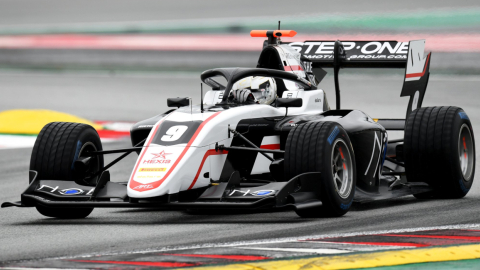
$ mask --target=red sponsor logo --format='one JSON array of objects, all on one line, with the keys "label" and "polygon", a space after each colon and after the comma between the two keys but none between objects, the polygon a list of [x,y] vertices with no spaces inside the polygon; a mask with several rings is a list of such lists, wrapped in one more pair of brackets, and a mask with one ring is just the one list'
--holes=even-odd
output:
[{"label": "red sponsor logo", "polygon": [[167,164],[171,163],[171,160],[166,158],[167,155],[171,155],[171,153],[167,153],[164,151],[163,151],[159,153],[151,153],[154,157],[151,159],[143,160],[142,164]]},{"label": "red sponsor logo", "polygon": [[140,185],[133,188],[134,189],[144,189],[153,188],[153,186],[151,185]]},{"label": "red sponsor logo", "polygon": [[146,164],[167,164],[171,163],[171,160],[157,160],[151,159],[153,160],[145,160],[141,163]]},{"label": "red sponsor logo", "polygon": [[162,152],[155,154],[157,153],[150,153],[155,156],[151,159],[166,159],[166,155],[171,155],[171,153],[165,153],[165,151],[162,151]]}]

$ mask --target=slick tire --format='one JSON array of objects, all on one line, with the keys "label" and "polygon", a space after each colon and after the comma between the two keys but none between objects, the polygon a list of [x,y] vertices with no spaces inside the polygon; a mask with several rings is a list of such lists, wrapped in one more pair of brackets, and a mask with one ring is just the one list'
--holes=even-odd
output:
[{"label": "slick tire", "polygon": [[462,198],[467,194],[473,183],[475,171],[476,156],[474,136],[472,126],[467,114],[461,108],[455,107],[441,106],[443,107],[429,107],[417,109],[410,114],[407,120],[405,130],[404,148],[405,168],[408,182],[426,182],[434,189],[430,193],[413,195],[419,199],[433,198]]},{"label": "slick tire", "polygon": [[321,172],[319,180],[321,188],[320,193],[322,203],[321,207],[304,210],[297,210],[296,213],[302,217],[337,217],[346,214],[350,208],[353,201],[356,184],[356,171],[354,154],[349,137],[346,132],[340,124],[333,122],[310,122],[296,127],[290,131],[286,141],[284,165],[285,175],[288,180],[300,174],[310,172]]},{"label": "slick tire", "polygon": [[[37,178],[45,180],[62,180],[76,182],[82,185],[90,184],[83,181],[85,177],[80,177],[74,170],[74,162],[86,152],[91,151],[98,151],[102,150],[101,142],[97,132],[94,128],[86,124],[62,122],[53,122],[44,126],[37,138],[32,151],[30,166],[30,170],[34,170],[38,172]],[[89,215],[93,210],[93,208],[50,208],[43,206],[36,206],[37,210],[43,215],[50,217],[61,218],[83,218]],[[92,173],[102,168],[104,164],[103,156],[92,157],[87,173]],[[90,181],[95,182],[96,178]]]}]

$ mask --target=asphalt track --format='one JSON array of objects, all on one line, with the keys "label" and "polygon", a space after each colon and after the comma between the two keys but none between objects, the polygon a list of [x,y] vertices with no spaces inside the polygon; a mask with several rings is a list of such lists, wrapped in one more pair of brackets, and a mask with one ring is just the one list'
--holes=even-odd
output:
[{"label": "asphalt track", "polygon": [[[441,200],[421,201],[410,196],[389,201],[354,205],[352,210],[344,217],[331,219],[301,219],[293,212],[227,213],[223,212],[206,214],[168,211],[108,209],[96,209],[86,220],[58,220],[43,217],[33,209],[8,208],[0,210],[0,261],[6,261],[39,258],[152,249],[182,245],[199,245],[210,243],[257,240],[282,237],[410,228],[417,227],[480,223],[480,185],[478,177],[466,199],[457,200]],[[167,110],[165,98],[173,96],[192,96],[195,102],[199,102],[199,73],[73,73],[3,72],[0,76],[0,110],[39,108],[57,110],[93,120],[137,121]],[[399,97],[403,75],[403,71],[364,72],[358,75],[351,71],[341,71],[342,108],[360,108],[373,117],[403,117],[408,100]],[[444,105],[454,105],[464,108],[472,121],[474,129],[480,127],[480,109],[478,105],[480,76],[440,75],[432,74],[423,106]],[[31,148],[0,150],[0,201],[17,201],[27,184]],[[112,168],[112,180],[117,181],[126,181],[136,159],[133,155]],[[322,86],[327,92],[330,104],[334,104],[332,77],[328,76]],[[106,144],[106,148],[128,147],[129,141]]]}]

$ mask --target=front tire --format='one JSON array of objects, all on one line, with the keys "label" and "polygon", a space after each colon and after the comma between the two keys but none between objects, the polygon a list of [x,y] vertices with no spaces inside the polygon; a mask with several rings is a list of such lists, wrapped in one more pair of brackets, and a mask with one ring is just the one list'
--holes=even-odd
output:
[{"label": "front tire", "polygon": [[404,147],[407,182],[426,182],[434,189],[431,193],[414,195],[418,198],[431,198],[435,197],[448,198],[462,198],[467,194],[473,184],[476,159],[475,142],[471,123],[467,115],[460,107],[429,107],[417,109],[411,113],[406,123]]},{"label": "front tire", "polygon": [[337,217],[346,214],[350,208],[353,200],[356,184],[356,173],[354,153],[350,140],[346,132],[341,125],[335,122],[311,122],[296,127],[290,131],[286,142],[284,166],[287,179],[290,179],[300,174],[308,172],[320,172],[321,190],[320,192],[321,196],[322,206],[318,208],[311,208],[303,211],[297,210],[296,213],[302,217]]},{"label": "front tire", "polygon": [[[62,122],[53,122],[44,126],[37,138],[32,152],[30,164],[30,170],[34,170],[38,172],[37,179],[50,180],[81,181],[85,179],[78,179],[78,174],[75,173],[73,164],[84,153],[90,151],[98,151],[102,150],[101,142],[97,132],[94,128],[86,124]],[[43,206],[36,206],[38,212],[45,216],[65,219],[78,218],[86,218],[93,210],[93,208],[51,208]],[[88,171],[92,173],[102,168],[104,164],[103,156],[97,156],[92,158]],[[92,179],[93,183],[97,179]]]}]

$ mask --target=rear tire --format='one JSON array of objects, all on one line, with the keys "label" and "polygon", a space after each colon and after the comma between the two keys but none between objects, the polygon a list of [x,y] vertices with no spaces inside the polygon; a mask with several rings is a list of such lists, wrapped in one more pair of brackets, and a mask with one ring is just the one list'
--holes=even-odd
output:
[{"label": "rear tire", "polygon": [[[101,142],[97,132],[94,128],[86,124],[62,122],[53,122],[44,126],[37,138],[32,152],[30,164],[30,170],[34,170],[38,172],[37,178],[44,180],[82,181],[74,171],[73,163],[84,153],[88,151],[98,151],[102,150]],[[93,208],[51,208],[43,206],[36,206],[38,212],[45,216],[59,218],[86,218],[93,210]],[[103,156],[92,157],[90,172],[97,171],[104,166]],[[91,181],[96,182],[96,178]]]},{"label": "rear tire", "polygon": [[300,174],[308,172],[320,172],[321,189],[320,193],[323,206],[316,208],[312,208],[302,211],[297,209],[296,213],[302,217],[337,217],[346,214],[350,208],[353,200],[356,184],[356,173],[354,153],[350,140],[346,132],[341,125],[335,122],[311,122],[296,127],[290,131],[286,142],[284,166],[287,179],[290,179]]},{"label": "rear tire", "polygon": [[418,194],[413,196],[423,199],[436,197],[447,198],[462,198],[467,194],[473,184],[475,169],[475,144],[472,126],[467,114],[459,107],[429,107],[417,109],[410,114],[406,124],[404,146],[407,181],[412,182],[427,182],[434,190],[426,194]]}]

